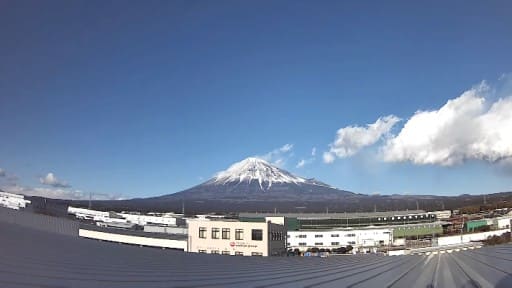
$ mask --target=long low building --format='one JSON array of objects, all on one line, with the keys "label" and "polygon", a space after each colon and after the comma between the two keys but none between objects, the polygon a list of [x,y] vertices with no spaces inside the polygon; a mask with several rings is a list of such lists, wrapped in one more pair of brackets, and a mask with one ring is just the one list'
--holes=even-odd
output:
[{"label": "long low building", "polygon": [[384,246],[391,245],[393,240],[393,229],[336,229],[338,230],[320,231],[288,231],[287,245],[289,249],[299,249],[301,252],[311,248],[328,249],[335,249],[341,247],[351,246],[355,248],[354,251],[370,251],[380,246]]},{"label": "long low building", "polygon": [[289,231],[296,230],[324,230],[346,228],[352,228],[374,226],[381,226],[400,225],[426,223],[436,222],[437,218],[436,214],[423,211],[424,210],[413,210],[409,211],[394,211],[378,212],[356,213],[239,213],[239,217],[241,221],[261,221],[267,217],[285,217],[287,220],[287,227]]}]

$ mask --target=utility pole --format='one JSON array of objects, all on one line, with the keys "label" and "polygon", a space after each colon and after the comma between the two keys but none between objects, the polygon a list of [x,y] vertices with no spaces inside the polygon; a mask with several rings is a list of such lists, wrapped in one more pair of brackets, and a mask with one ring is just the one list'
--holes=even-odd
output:
[{"label": "utility pole", "polygon": [[89,194],[89,198],[88,209],[91,209],[92,203],[91,199],[92,201],[92,193],[90,190]]}]

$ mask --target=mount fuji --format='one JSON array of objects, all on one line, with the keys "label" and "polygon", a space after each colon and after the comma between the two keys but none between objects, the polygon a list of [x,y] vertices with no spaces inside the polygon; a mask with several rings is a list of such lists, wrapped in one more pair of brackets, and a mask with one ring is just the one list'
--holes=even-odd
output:
[{"label": "mount fuji", "polygon": [[272,165],[266,161],[258,158],[250,157],[232,165],[226,170],[219,172],[211,179],[201,184],[186,190],[173,194],[162,196],[157,198],[176,198],[204,200],[269,201],[300,201],[323,200],[338,200],[355,194],[351,192],[340,190],[329,185],[314,179],[307,179],[294,175],[287,171]]}]

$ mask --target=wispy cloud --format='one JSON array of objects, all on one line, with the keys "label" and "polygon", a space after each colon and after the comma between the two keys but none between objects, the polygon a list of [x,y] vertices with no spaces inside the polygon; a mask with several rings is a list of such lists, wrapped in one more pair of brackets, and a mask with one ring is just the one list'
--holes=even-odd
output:
[{"label": "wispy cloud", "polygon": [[[418,111],[407,121],[398,135],[389,138],[381,150],[383,160],[390,162],[409,162],[420,165],[429,164],[447,166],[458,164],[473,159],[494,162],[504,161],[512,158],[512,90],[504,91],[489,86],[485,81],[463,93],[459,97],[449,100],[440,109],[429,111]],[[500,81],[508,81],[512,83],[512,77],[500,77]],[[494,98],[497,93],[502,96],[493,102],[488,100]],[[506,85],[502,87],[510,87]]]},{"label": "wispy cloud", "polygon": [[311,157],[307,158],[304,158],[298,161],[296,165],[296,168],[302,168],[307,165],[312,164],[316,159],[315,154],[316,156],[316,147],[313,147],[311,151]]},{"label": "wispy cloud", "polygon": [[378,141],[391,130],[391,129],[400,119],[392,114],[388,116],[379,118],[376,122],[365,126],[350,126],[339,129],[336,135],[335,141],[329,145],[330,147],[329,151],[323,153],[323,159],[325,163],[332,163],[337,158],[346,158],[354,155],[365,147],[375,144]]},{"label": "wispy cloud", "polygon": [[289,158],[293,155],[292,151],[293,151],[294,144],[286,144],[278,148],[277,148],[265,154],[260,156],[256,156],[256,157],[260,158],[277,166],[280,167],[284,166]]},{"label": "wispy cloud", "polygon": [[42,177],[39,179],[41,184],[43,184],[55,187],[62,188],[67,188],[72,186],[67,183],[68,182],[61,181],[52,173],[48,173],[46,176]]},{"label": "wispy cloud", "polygon": [[[55,199],[78,200],[85,200],[89,199],[89,193],[74,189],[59,188],[39,187],[34,187],[15,185],[8,186],[2,187],[2,190],[12,193],[20,194],[28,196],[36,196],[50,198]],[[124,198],[119,195],[115,195],[104,193],[91,193],[91,198],[94,200],[120,200]]]}]

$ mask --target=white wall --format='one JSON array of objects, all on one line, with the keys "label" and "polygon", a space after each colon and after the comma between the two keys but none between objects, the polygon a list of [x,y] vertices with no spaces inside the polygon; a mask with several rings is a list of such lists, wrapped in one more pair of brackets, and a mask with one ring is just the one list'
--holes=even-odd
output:
[{"label": "white wall", "polygon": [[[330,249],[350,245],[354,247],[370,247],[382,245],[389,245],[393,238],[392,229],[360,229],[358,230],[345,230],[311,231],[288,231],[288,235],[287,242],[289,243],[288,248],[293,249],[298,248],[301,252],[313,247]],[[332,244],[337,241],[340,244]],[[379,244],[381,240],[383,244]],[[301,245],[301,243],[305,243],[305,245]]]},{"label": "white wall", "polygon": [[[261,256],[270,256],[274,254],[286,253],[285,247],[286,229],[283,225],[259,222],[220,221],[213,220],[211,221],[205,220],[191,220],[188,222],[189,248],[190,252],[206,251],[206,253],[212,253],[212,251],[217,251],[220,253],[229,253],[229,255],[235,255],[240,252],[245,256],[250,256],[254,253],[261,253]],[[262,240],[252,240],[252,229],[262,229]],[[271,234],[277,232],[282,234],[282,240],[271,240]],[[213,227],[219,229],[219,239],[212,239],[212,231]],[[222,229],[229,229],[230,236],[229,239],[222,239]],[[243,229],[243,239],[236,240],[236,229]],[[199,232],[200,228],[206,228],[205,238],[199,238]]]},{"label": "white wall", "polygon": [[455,244],[468,243],[472,241],[481,241],[485,240],[490,236],[496,235],[499,236],[503,234],[503,233],[510,232],[510,229],[502,229],[500,230],[485,232],[466,234],[453,236],[449,236],[441,237],[437,238],[438,244],[438,246],[453,245]]},{"label": "white wall", "polygon": [[95,231],[83,229],[79,229],[79,236],[87,238],[107,241],[138,245],[158,247],[180,249],[187,251],[187,240],[177,240],[154,238],[119,234]]}]

